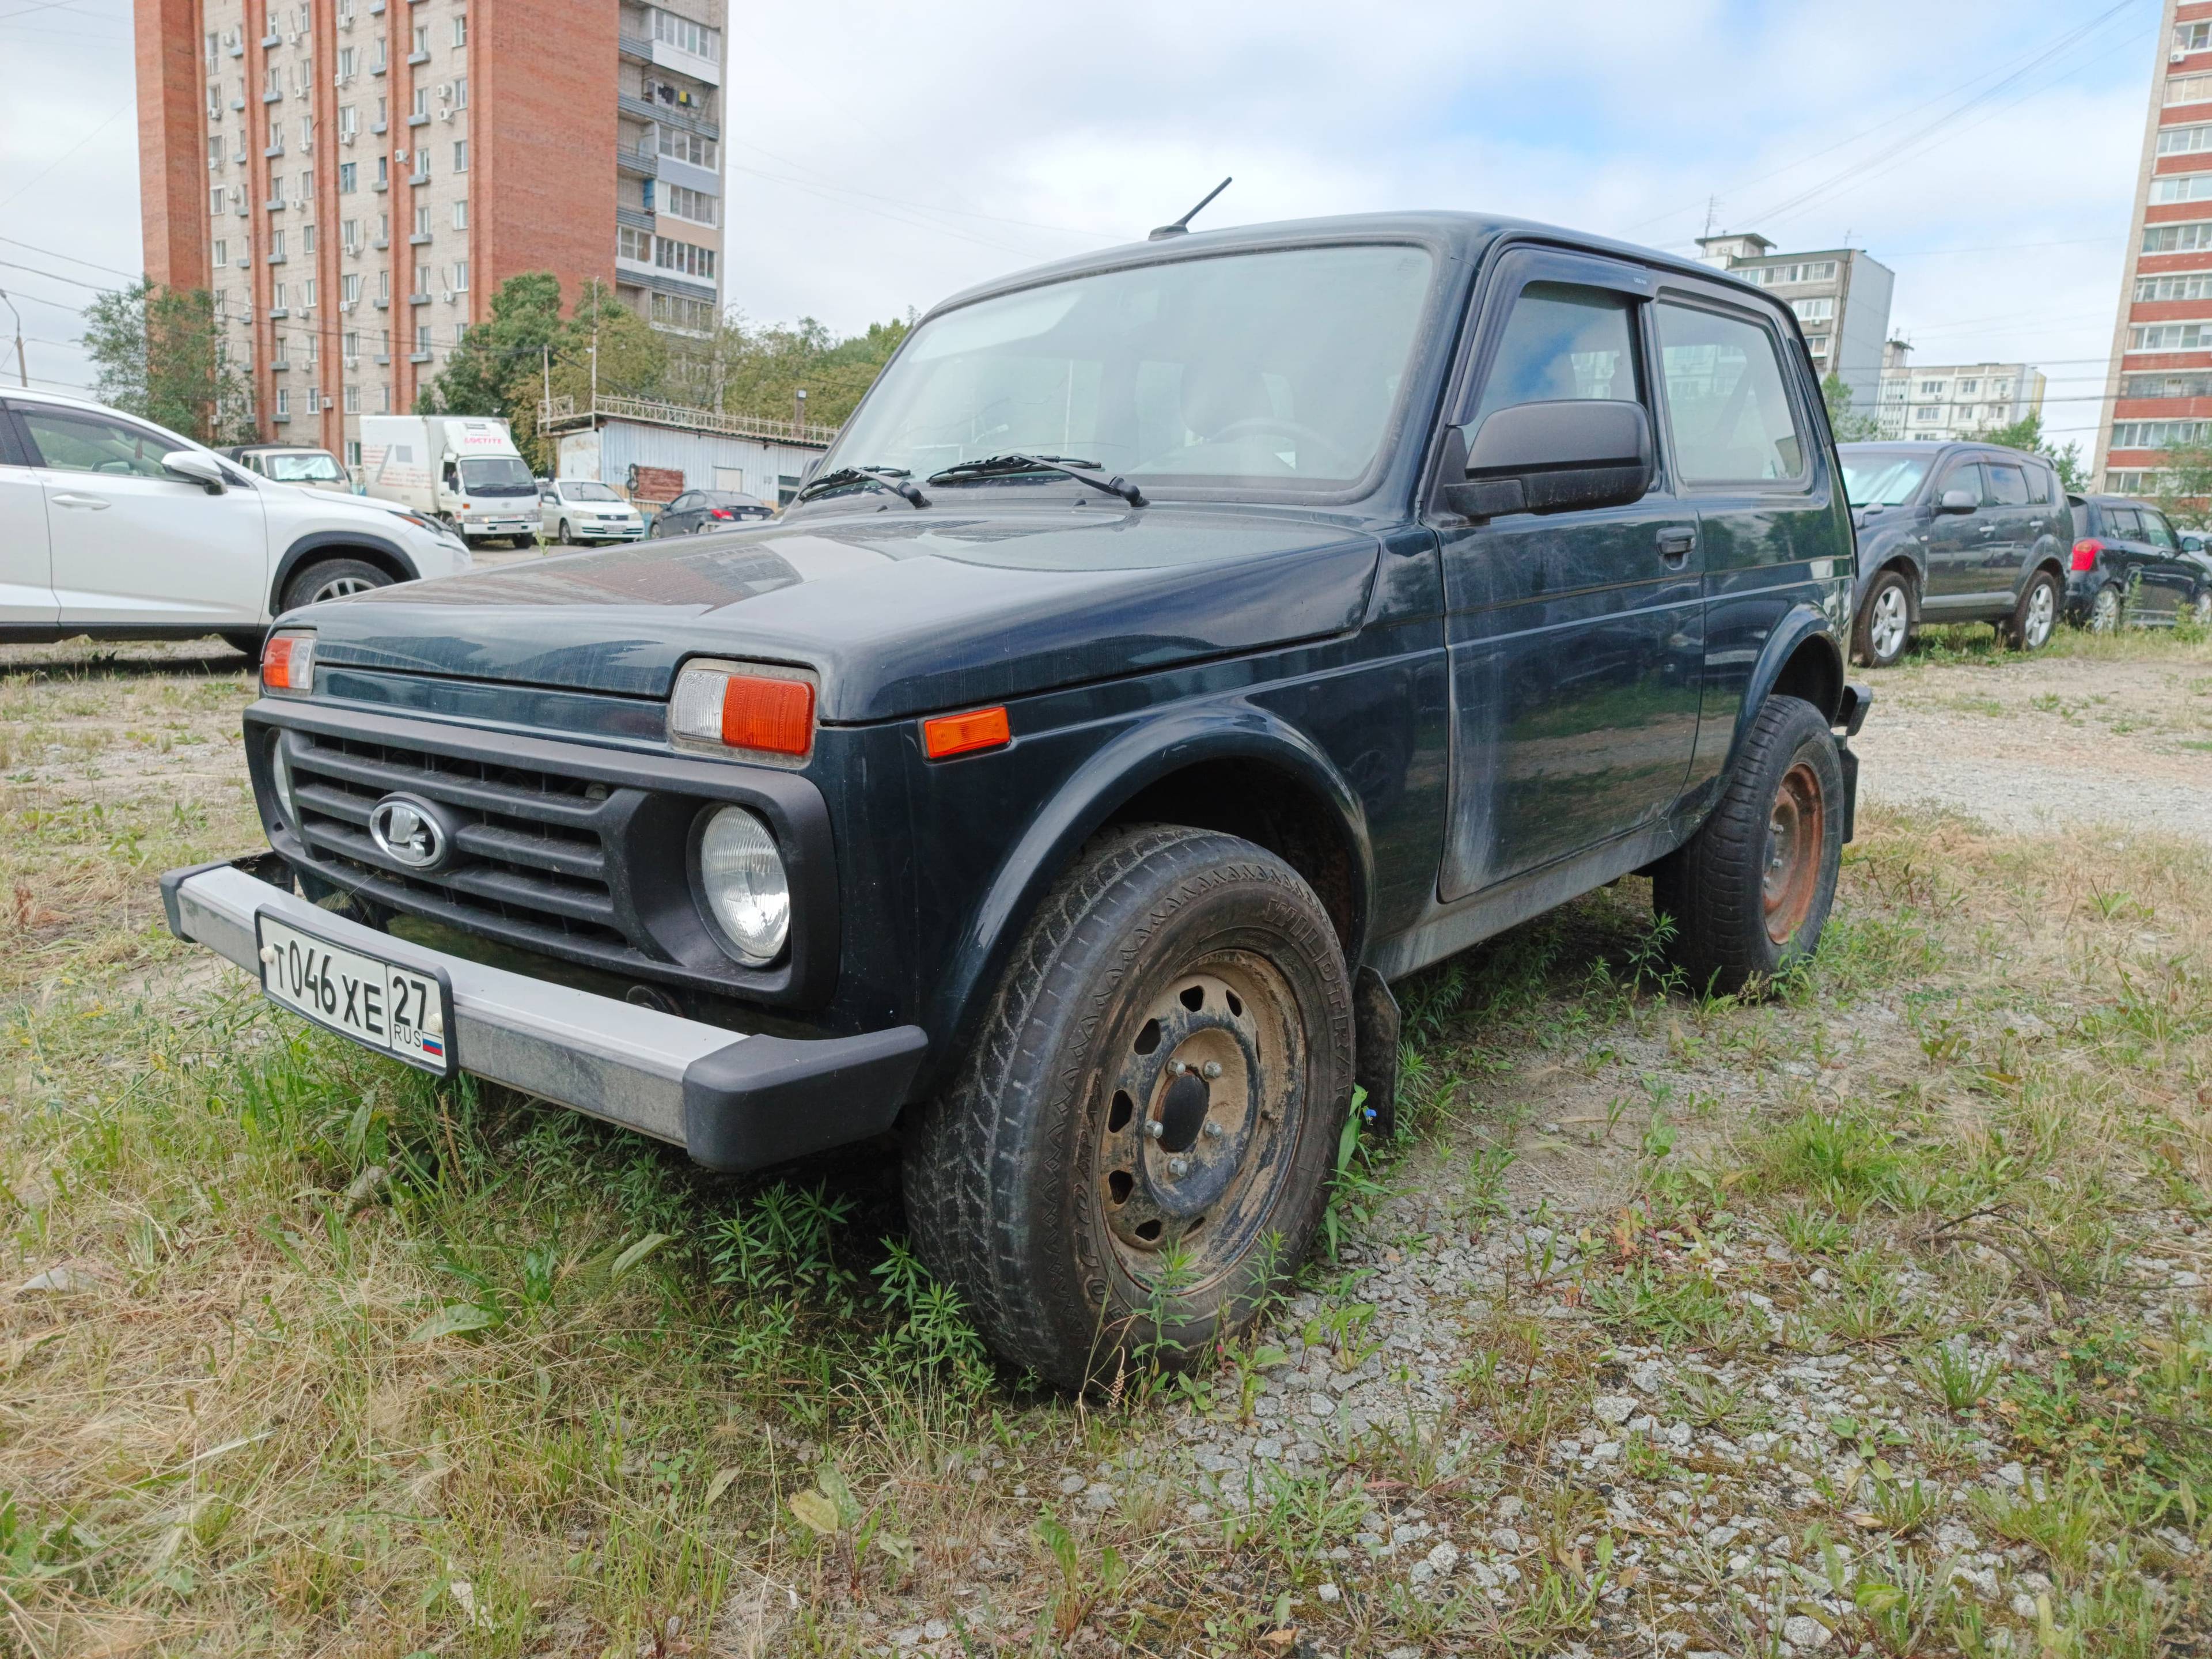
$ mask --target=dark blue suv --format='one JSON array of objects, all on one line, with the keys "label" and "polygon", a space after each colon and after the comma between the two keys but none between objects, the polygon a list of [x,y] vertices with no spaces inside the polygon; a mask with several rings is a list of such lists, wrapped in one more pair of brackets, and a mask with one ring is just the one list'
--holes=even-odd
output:
[{"label": "dark blue suv", "polygon": [[1844,678],[1855,551],[1835,450],[1792,313],[1756,289],[1692,262],[1540,226],[1467,215],[1410,213],[1167,236],[1012,276],[949,300],[921,321],[779,521],[381,591],[281,619],[246,725],[251,776],[273,852],[163,878],[171,927],[257,972],[271,999],[408,1065],[474,1073],[674,1143],[711,1168],[744,1170],[895,1131],[915,1238],[1003,1356],[1070,1386],[1113,1369],[1137,1323],[1191,1355],[1240,1324],[1308,1245],[1354,1098],[1388,1132],[1399,1046],[1392,982],[1605,882],[1643,872],[1689,981],[1729,992],[1757,986],[1814,948],[1851,827],[1862,694]]}]

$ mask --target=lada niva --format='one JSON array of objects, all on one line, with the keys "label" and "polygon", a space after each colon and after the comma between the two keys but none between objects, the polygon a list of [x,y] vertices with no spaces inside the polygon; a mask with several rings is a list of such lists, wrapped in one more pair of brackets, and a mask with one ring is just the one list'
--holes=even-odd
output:
[{"label": "lada niva", "polygon": [[1005,1358],[1068,1387],[1111,1370],[1135,1340],[1190,1352],[1237,1328],[1310,1243],[1353,1099],[1388,1129],[1400,1041],[1392,982],[1603,883],[1644,872],[1689,981],[1729,992],[1759,984],[1814,949],[1851,830],[1862,692],[1844,679],[1855,547],[1834,443],[1792,313],[1754,288],[1692,262],[1534,224],[1443,212],[1352,217],[1165,237],[1026,272],[948,300],[921,320],[780,520],[380,591],[282,617],[245,720],[251,777],[272,852],[163,878],[171,927],[255,973],[276,1002],[414,1066],[473,1073],[673,1143],[711,1169],[741,1171],[895,1133],[915,1240]]}]

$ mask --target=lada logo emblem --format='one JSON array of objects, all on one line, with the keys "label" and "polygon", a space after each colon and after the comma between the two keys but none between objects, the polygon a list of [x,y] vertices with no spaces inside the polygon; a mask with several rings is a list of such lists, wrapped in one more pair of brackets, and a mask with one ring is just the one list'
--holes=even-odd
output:
[{"label": "lada logo emblem", "polygon": [[369,832],[378,848],[397,863],[414,870],[429,870],[442,862],[450,847],[449,834],[435,810],[427,802],[402,795],[390,795],[379,801],[370,812]]}]

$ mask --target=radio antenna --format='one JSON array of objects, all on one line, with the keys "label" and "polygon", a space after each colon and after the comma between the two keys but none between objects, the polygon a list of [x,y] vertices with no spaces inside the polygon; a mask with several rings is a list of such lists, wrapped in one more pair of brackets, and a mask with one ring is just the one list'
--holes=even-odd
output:
[{"label": "radio antenna", "polygon": [[1148,240],[1155,241],[1188,234],[1190,220],[1224,191],[1233,180],[1233,176],[1225,178],[1218,185],[1178,220],[1155,228],[1149,233]]}]

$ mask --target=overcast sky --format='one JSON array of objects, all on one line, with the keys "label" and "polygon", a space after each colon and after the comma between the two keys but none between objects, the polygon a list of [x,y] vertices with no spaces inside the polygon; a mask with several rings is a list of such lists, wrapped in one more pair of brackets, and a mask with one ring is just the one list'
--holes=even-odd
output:
[{"label": "overcast sky", "polygon": [[[1784,250],[1861,246],[1898,272],[1892,320],[1923,362],[2027,359],[2049,375],[2048,424],[2092,446],[2160,17],[2157,0],[1853,0],[1850,5],[1650,0],[1532,6],[1521,0],[1226,6],[1210,0],[1128,0],[1105,10],[984,0],[927,6],[733,0],[725,131],[729,165],[725,298],[757,321],[813,316],[843,333],[1010,270],[1142,235],[1230,173],[1237,182],[1197,222],[1208,227],[1356,210],[1427,207],[1498,210],[1685,251],[1705,227],[1761,232]],[[0,286],[19,301],[33,375],[52,385],[84,382],[75,307],[141,263],[131,11],[125,0],[0,0]]]}]

